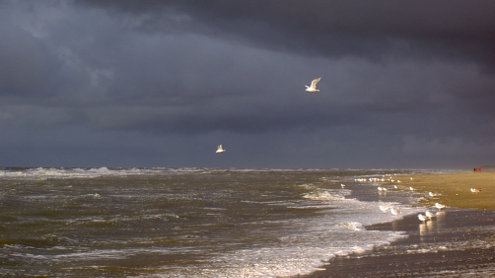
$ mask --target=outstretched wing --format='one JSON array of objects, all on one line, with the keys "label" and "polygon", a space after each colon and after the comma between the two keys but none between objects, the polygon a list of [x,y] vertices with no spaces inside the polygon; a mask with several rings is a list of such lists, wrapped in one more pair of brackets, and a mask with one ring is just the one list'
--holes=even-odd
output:
[{"label": "outstretched wing", "polygon": [[316,88],[317,84],[321,79],[321,77],[314,79],[311,83],[311,87]]}]

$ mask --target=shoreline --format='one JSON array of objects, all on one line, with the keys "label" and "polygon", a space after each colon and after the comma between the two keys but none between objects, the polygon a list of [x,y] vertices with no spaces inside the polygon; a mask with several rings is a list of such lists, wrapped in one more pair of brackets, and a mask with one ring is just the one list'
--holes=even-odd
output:
[{"label": "shoreline", "polygon": [[353,254],[332,258],[319,270],[307,275],[292,276],[304,278],[343,277],[464,277],[471,275],[478,277],[488,277],[495,274],[495,210],[455,209],[447,209],[434,220],[425,224],[420,223],[414,214],[391,222],[371,225],[365,228],[369,230],[382,230],[403,231],[407,232],[407,237],[398,240],[387,245],[375,247],[370,251],[360,254]]},{"label": "shoreline", "polygon": [[[357,253],[331,258],[318,270],[306,275],[298,275],[293,277],[315,278],[332,277],[488,277],[495,275],[495,171],[478,173],[460,172],[446,173],[399,175],[384,183],[388,185],[399,185],[402,190],[409,190],[409,186],[414,188],[414,194],[421,196],[418,202],[410,205],[419,207],[430,208],[437,202],[447,205],[449,207],[440,211],[436,209],[430,209],[438,214],[432,220],[425,223],[419,221],[416,214],[406,216],[391,222],[370,225],[365,228],[371,231],[376,230],[401,231],[406,233],[406,237],[382,246],[375,247],[370,251],[358,254]],[[481,192],[475,193],[471,192],[469,188],[479,188]],[[433,193],[432,197],[429,192]]]}]

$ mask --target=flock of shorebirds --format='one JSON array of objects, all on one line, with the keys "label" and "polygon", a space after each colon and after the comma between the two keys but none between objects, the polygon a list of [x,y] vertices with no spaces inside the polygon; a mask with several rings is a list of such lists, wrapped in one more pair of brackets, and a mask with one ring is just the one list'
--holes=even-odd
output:
[{"label": "flock of shorebirds", "polygon": [[[311,84],[309,85],[305,85],[306,89],[304,90],[309,93],[316,93],[320,91],[317,87],[318,82],[320,82],[321,78],[322,77],[318,77],[318,78],[312,80]],[[223,153],[227,150],[223,148],[222,144],[221,144],[217,146],[217,148],[216,153],[219,154]]]},{"label": "flock of shorebirds", "polygon": [[[424,223],[425,222],[428,220],[432,220],[436,215],[437,214],[433,214],[430,210],[427,209],[424,214],[419,213],[417,216],[420,221]],[[447,206],[444,205],[439,203],[435,203],[435,208],[436,208],[440,211]]]},{"label": "flock of shorebirds", "polygon": [[[440,203],[436,202],[433,207],[437,210],[437,213],[435,214],[427,208],[423,215],[423,213],[418,213],[417,217],[420,221],[424,223],[433,219],[440,211],[446,207],[446,206]],[[360,182],[389,182],[401,184],[401,180],[396,180],[392,177],[382,176],[380,179],[375,177],[371,178],[357,178],[353,181]],[[384,205],[379,205],[379,209],[384,213],[390,212],[392,215],[396,216],[400,213],[399,209],[391,205],[386,206]],[[388,192],[389,188],[382,186],[378,186],[377,189],[380,195]],[[426,196],[434,198],[441,195],[438,193],[430,192],[426,192]],[[481,192],[481,189],[476,188],[472,187],[469,192],[476,193]],[[416,190],[411,186],[406,188],[411,192]],[[399,189],[399,185],[393,185],[393,189]],[[342,183],[341,186],[343,188],[346,186]],[[411,182],[413,179],[411,176],[410,178]]]}]

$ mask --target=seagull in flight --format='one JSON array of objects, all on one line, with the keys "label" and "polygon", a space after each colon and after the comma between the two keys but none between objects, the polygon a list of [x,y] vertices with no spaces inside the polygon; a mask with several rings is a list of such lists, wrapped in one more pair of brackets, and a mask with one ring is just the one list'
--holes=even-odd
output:
[{"label": "seagull in flight", "polygon": [[217,155],[218,153],[222,153],[226,151],[225,148],[224,150],[221,143],[220,146],[219,144],[216,151]]},{"label": "seagull in flight", "polygon": [[321,79],[321,77],[319,77],[313,80],[312,81],[310,86],[306,85],[304,86],[306,87],[305,91],[309,93],[315,93],[320,91],[317,87],[316,88],[317,84]]}]

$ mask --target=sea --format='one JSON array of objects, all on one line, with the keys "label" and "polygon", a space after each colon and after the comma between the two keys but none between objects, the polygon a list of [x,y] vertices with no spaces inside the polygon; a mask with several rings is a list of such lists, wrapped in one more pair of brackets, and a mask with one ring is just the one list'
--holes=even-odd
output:
[{"label": "sea", "polygon": [[[366,225],[388,222],[417,212],[418,208],[412,206],[421,196],[400,186],[387,185],[381,181],[399,174],[415,173],[419,170],[375,169],[221,169],[196,168],[0,168],[0,277],[282,277],[307,274],[319,269],[329,258],[369,251],[407,236],[404,232],[367,230]],[[380,206],[396,209],[396,215],[380,210]],[[377,187],[386,187],[388,191],[378,191]]]}]

